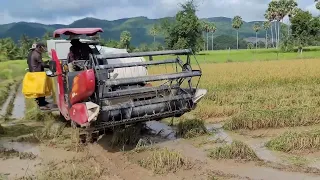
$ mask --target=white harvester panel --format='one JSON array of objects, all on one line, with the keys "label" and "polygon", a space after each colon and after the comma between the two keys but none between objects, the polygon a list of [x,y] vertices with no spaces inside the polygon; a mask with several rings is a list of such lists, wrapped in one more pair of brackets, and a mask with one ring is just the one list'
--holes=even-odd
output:
[{"label": "white harvester panel", "polygon": [[[142,76],[146,76],[148,75],[147,68],[143,66],[137,66],[135,67],[117,68],[113,71],[115,72],[110,73],[111,77],[122,78],[126,78]],[[134,57],[130,58],[126,58],[112,59],[108,59],[107,62],[109,64],[117,64],[126,63],[139,62],[143,62],[146,60],[142,57]],[[106,54],[104,55],[111,54],[119,54],[128,53],[126,49],[120,49],[112,48],[101,46],[97,46],[97,48],[101,54]],[[113,76],[116,74],[117,74],[117,76]]]},{"label": "white harvester panel", "polygon": [[[70,40],[47,40],[47,44],[48,54],[50,58],[52,58],[51,53],[51,49],[52,49],[56,50],[58,58],[61,60],[66,60],[69,52],[70,46],[71,48]],[[148,75],[147,68],[143,66],[137,66],[135,67],[118,68],[113,71],[115,72],[110,73],[111,77],[122,78],[136,77],[140,76],[144,76]],[[146,60],[142,57],[135,57],[131,58],[111,59],[107,59],[107,64],[117,64],[124,63],[139,62],[143,62]],[[110,47],[100,46],[96,46],[100,54],[111,54],[128,53],[126,49],[108,48]],[[81,39],[80,42],[91,41],[89,40]]]},{"label": "white harvester panel", "polygon": [[69,52],[69,48],[71,47],[70,41],[66,40],[47,40],[47,48],[49,57],[52,58],[51,53],[51,49],[52,49],[56,50],[58,58],[61,60],[66,60]]}]

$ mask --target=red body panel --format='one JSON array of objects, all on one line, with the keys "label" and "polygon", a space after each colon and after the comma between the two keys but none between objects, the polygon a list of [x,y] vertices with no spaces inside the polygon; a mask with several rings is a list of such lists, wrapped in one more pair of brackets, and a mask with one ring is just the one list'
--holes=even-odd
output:
[{"label": "red body panel", "polygon": [[74,78],[73,82],[72,89],[69,95],[71,105],[75,105],[74,104],[79,102],[85,100],[93,94],[95,90],[95,75],[93,70],[91,68],[90,70],[86,70],[80,73],[76,76]]},{"label": "red body panel", "polygon": [[88,122],[88,114],[86,105],[83,103],[76,103],[78,104],[74,104],[69,110],[69,113],[72,120],[77,123],[77,124],[82,125]]},{"label": "red body panel", "polygon": [[104,31],[100,28],[61,28],[63,29],[58,29],[54,31],[53,36],[55,38],[61,37],[59,36],[61,35],[82,35],[93,36],[97,34],[98,32],[102,32]]},{"label": "red body panel", "polygon": [[56,87],[58,96],[57,94],[56,99],[57,105],[61,113],[65,118],[66,120],[70,120],[69,114],[68,111],[68,106],[65,100],[63,83],[62,68],[56,52],[53,48],[51,51],[52,56],[52,60],[56,63],[56,74],[58,74],[58,76],[56,78],[56,83],[58,84],[54,84]]}]

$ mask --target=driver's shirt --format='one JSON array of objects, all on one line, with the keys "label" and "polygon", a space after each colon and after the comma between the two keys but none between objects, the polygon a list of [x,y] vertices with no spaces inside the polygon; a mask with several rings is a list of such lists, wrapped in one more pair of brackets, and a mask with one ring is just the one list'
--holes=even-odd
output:
[{"label": "driver's shirt", "polygon": [[42,56],[40,52],[36,49],[32,51],[30,59],[30,67],[32,67],[28,70],[31,72],[39,72],[44,71],[44,66],[45,66],[42,60]]},{"label": "driver's shirt", "polygon": [[74,54],[70,51],[68,54],[67,61],[68,59],[68,63],[70,63],[74,61],[75,59]]}]

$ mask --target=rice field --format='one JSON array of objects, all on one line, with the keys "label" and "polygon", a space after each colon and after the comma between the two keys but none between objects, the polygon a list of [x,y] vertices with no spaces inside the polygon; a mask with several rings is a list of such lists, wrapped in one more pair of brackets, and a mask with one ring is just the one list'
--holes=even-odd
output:
[{"label": "rice field", "polygon": [[[200,63],[200,67],[203,73],[200,82],[199,87],[209,90],[207,94],[200,102],[195,110],[191,112],[192,116],[205,120],[206,124],[213,123],[223,123],[223,130],[232,131],[238,135],[243,131],[249,132],[248,134],[256,132],[272,132],[276,130],[280,132],[266,142],[265,147],[272,151],[279,151],[287,153],[294,151],[299,151],[301,152],[312,149],[314,153],[319,151],[319,134],[318,130],[310,130],[306,131],[294,130],[287,132],[281,130],[292,128],[296,128],[311,127],[320,123],[320,59],[315,57],[311,59],[302,59],[259,61],[224,63]],[[250,147],[247,147],[247,151],[240,151],[243,153],[225,154],[225,151],[231,153],[232,145],[237,147],[240,143],[233,143],[233,144],[217,148],[208,155],[217,159],[240,158],[252,155]],[[175,67],[166,66],[150,68],[150,72],[156,74],[175,71]],[[241,141],[234,140],[234,142],[239,142],[243,141],[247,138],[242,136]],[[263,140],[267,138],[260,134],[259,138]],[[197,69],[199,67],[194,64],[193,67]],[[194,84],[198,81],[193,81]]]},{"label": "rice field", "polygon": [[23,77],[26,71],[25,70],[26,66],[27,67],[26,61],[24,60],[14,60],[16,61],[11,61],[1,62],[0,65],[0,70],[1,68],[0,75],[0,107],[4,103],[6,99],[9,94],[10,88],[10,86],[19,81],[22,80]]},{"label": "rice field", "polygon": [[[177,135],[184,140],[176,143],[165,142],[157,148],[146,148],[140,152],[126,154],[124,147],[119,150],[114,154],[106,150],[106,145],[93,144],[90,150],[97,158],[93,160],[101,163],[101,169],[106,170],[111,167],[112,173],[116,171],[115,167],[121,167],[119,174],[123,175],[124,169],[128,167],[145,177],[147,173],[140,173],[148,170],[160,176],[170,174],[179,177],[186,172],[196,176],[197,173],[208,174],[202,171],[202,166],[206,166],[207,170],[219,169],[228,170],[230,166],[242,168],[249,167],[248,176],[255,177],[251,169],[259,166],[252,163],[260,163],[265,166],[262,170],[264,171],[266,167],[294,172],[306,172],[301,169],[308,169],[308,157],[304,157],[303,168],[295,166],[294,170],[267,160],[259,150],[261,142],[265,143],[263,147],[272,152],[279,151],[292,159],[291,153],[302,152],[308,150],[318,153],[320,149],[319,132],[316,128],[306,131],[302,131],[297,128],[311,127],[320,124],[320,51],[309,50],[298,56],[297,52],[278,54],[276,59],[273,55],[275,50],[260,50],[255,52],[251,49],[231,52],[226,51],[208,52],[202,52],[207,55],[197,55],[203,75],[200,80],[199,87],[208,90],[206,96],[201,100],[196,109],[185,117],[179,119],[175,126]],[[24,75],[25,61],[0,62],[0,68],[4,70],[0,74],[1,87],[0,102],[8,96],[10,86]],[[39,111],[32,100],[27,101],[25,115],[26,119],[38,120],[43,121],[54,117]],[[219,130],[208,132],[207,124],[222,124],[222,130],[230,135],[231,139],[206,139],[217,135]],[[134,137],[126,137],[119,132],[108,141],[119,145],[131,142],[134,144],[142,139]],[[149,68],[149,74],[161,74],[175,71],[175,66],[167,65],[162,65]],[[249,133],[278,130],[272,138],[260,134],[255,139],[250,136],[245,136],[241,133],[245,131]],[[42,133],[37,136],[40,140],[53,136],[44,131],[34,131]],[[197,158],[208,160],[208,165],[198,164]],[[236,164],[235,160],[254,161],[247,164]],[[197,147],[193,146],[189,141],[197,141],[202,145]],[[230,170],[232,176],[237,175],[237,171]],[[103,173],[99,168],[95,167],[99,175]],[[229,163],[225,164],[220,159],[227,159]],[[129,134],[135,134],[139,131],[132,130]],[[194,86],[198,83],[197,79],[192,82]],[[275,159],[280,161],[281,157],[277,155]],[[136,163],[135,166],[127,165],[132,162]],[[249,58],[255,53],[255,59]],[[194,62],[193,68],[199,68]],[[112,165],[117,164],[113,167],[108,165],[105,161]],[[104,160],[105,156],[111,160]],[[132,161],[127,161],[126,156]],[[190,116],[196,118],[190,120]],[[283,131],[287,128],[291,131]],[[54,141],[50,141],[52,146]]]}]

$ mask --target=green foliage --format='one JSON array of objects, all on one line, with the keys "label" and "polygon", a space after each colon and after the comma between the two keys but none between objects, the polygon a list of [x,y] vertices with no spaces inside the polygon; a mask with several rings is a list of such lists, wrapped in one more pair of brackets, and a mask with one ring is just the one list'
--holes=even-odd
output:
[{"label": "green foliage", "polygon": [[140,45],[139,48],[141,52],[144,52],[149,51],[149,48],[147,44],[145,43],[144,43]]},{"label": "green foliage", "polygon": [[44,41],[49,40],[52,38],[52,34],[54,33],[47,31],[43,36],[42,38]]},{"label": "green foliage", "polygon": [[253,43],[248,43],[247,45],[247,49],[253,49],[254,47]]},{"label": "green foliage", "polygon": [[267,21],[263,22],[263,27],[265,30],[269,30],[271,26],[271,25],[270,21]]},{"label": "green foliage", "polygon": [[285,35],[282,42],[280,44],[280,48],[282,52],[293,52],[294,50],[294,38],[292,36],[288,37],[288,35]]},{"label": "green foliage", "polygon": [[202,30],[201,26],[200,21],[196,15],[196,7],[193,0],[188,0],[185,4],[181,4],[181,6],[182,10],[181,10],[176,14],[176,18],[174,22],[170,23],[168,21],[164,22],[163,27],[164,25],[164,30],[166,31],[165,36],[165,40],[168,48],[171,49],[183,49],[190,48],[195,52],[199,51],[200,49],[200,41],[198,40],[202,38]]},{"label": "green foliage", "polygon": [[261,31],[261,25],[259,23],[255,23],[253,26],[253,30],[257,33],[260,29]]},{"label": "green foliage", "polygon": [[243,21],[241,17],[239,16],[235,16],[232,21],[232,26],[233,28],[238,30],[239,29],[240,29],[243,24]]},{"label": "green foliage", "polygon": [[123,31],[120,36],[120,39],[119,48],[124,48],[128,49],[130,45],[130,43],[132,36],[131,38],[131,33],[128,31]]},{"label": "green foliage", "polygon": [[239,16],[235,16],[232,21],[232,27],[237,30],[237,49],[239,49],[239,30],[243,24],[243,21],[241,17]]},{"label": "green foliage", "polygon": [[150,30],[149,29],[149,33],[152,37],[153,36],[154,39],[153,43],[155,43],[156,39],[156,37],[159,33],[160,29],[159,31],[159,27],[158,24],[153,24]]},{"label": "green foliage", "polygon": [[[101,27],[105,32],[101,34],[101,38],[107,41],[111,40],[115,40],[119,41],[119,39],[121,32],[126,30],[130,32],[132,37],[130,44],[134,46],[138,46],[142,43],[150,44],[154,42],[154,37],[150,34],[150,30],[155,23],[159,27],[158,32],[156,36],[156,41],[164,45],[164,35],[165,33],[161,27],[160,29],[160,25],[163,21],[167,21],[170,23],[175,21],[174,17],[169,17],[157,19],[149,19],[145,17],[135,17],[133,18],[128,18],[119,20],[109,21],[92,18],[86,18],[78,20],[73,23],[69,25],[63,25],[59,24],[51,25],[47,25],[36,23],[21,22],[3,25],[0,25],[0,38],[10,37],[16,42],[18,42],[23,34],[27,36],[33,41],[35,37],[40,37],[43,41],[52,36],[53,31],[59,28],[76,27],[74,28],[97,27]],[[210,18],[200,19],[215,24],[217,31],[213,33],[214,38],[218,36],[225,35],[236,36],[236,32],[229,23],[233,20],[231,18],[221,17],[214,17]],[[246,38],[256,36],[252,30],[253,22],[243,22],[243,24],[239,30],[239,38]],[[258,32],[258,37],[264,37],[266,32],[264,30]],[[202,48],[204,42],[198,42]],[[208,44],[211,46],[211,43]]]},{"label": "green foliage", "polygon": [[102,45],[109,47],[116,48],[119,46],[119,42],[114,40],[110,40],[106,42],[102,41]]},{"label": "green foliage", "polygon": [[19,41],[20,49],[20,56],[23,57],[27,57],[28,51],[29,53],[29,48],[31,48],[33,41],[33,40],[28,37],[24,34],[23,34],[20,39]]},{"label": "green foliage", "polygon": [[311,13],[307,11],[299,10],[295,16],[291,18],[291,25],[292,35],[295,39],[296,44],[301,48],[307,45],[309,41],[315,38],[318,38],[319,33],[320,21],[318,17],[313,18]]},{"label": "green foliage", "polygon": [[7,38],[3,39],[0,39],[0,52],[5,58],[6,56],[6,59],[12,60],[17,58],[19,54],[18,50],[19,50],[15,43],[14,42],[11,38]]},{"label": "green foliage", "polygon": [[152,47],[154,51],[159,51],[164,50],[164,46],[160,43],[158,42],[156,42],[152,44],[151,47]]},{"label": "green foliage", "polygon": [[[222,35],[215,38],[214,37],[213,43],[215,51],[216,50],[222,50],[231,48],[232,49],[237,49],[237,44],[235,42],[237,41],[236,37],[227,35]],[[239,49],[246,49],[247,47],[247,42],[244,40],[243,39],[239,39]]]}]

